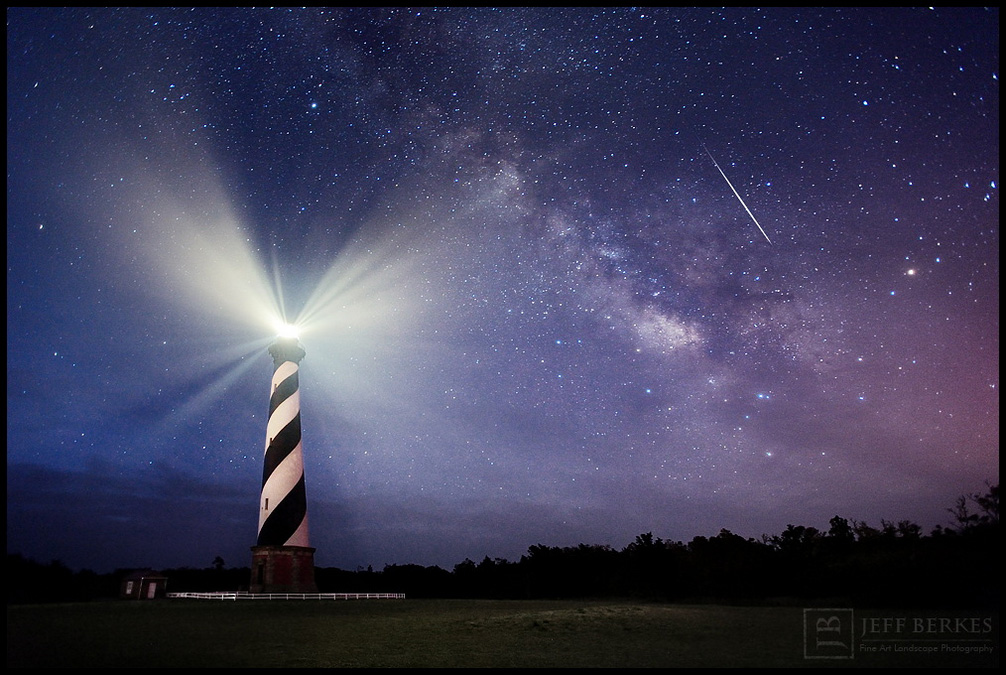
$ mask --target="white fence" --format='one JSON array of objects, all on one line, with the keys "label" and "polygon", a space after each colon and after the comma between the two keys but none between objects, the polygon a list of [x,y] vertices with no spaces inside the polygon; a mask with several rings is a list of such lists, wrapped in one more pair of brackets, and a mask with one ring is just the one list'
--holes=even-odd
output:
[{"label": "white fence", "polygon": [[215,600],[351,600],[378,599],[405,599],[405,593],[259,593],[237,592],[209,592],[205,593],[187,592],[180,593],[168,593],[167,598]]}]

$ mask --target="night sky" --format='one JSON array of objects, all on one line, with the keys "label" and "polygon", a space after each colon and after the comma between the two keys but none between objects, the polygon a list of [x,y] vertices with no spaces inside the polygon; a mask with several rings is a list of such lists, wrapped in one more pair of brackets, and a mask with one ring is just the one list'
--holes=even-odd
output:
[{"label": "night sky", "polygon": [[319,566],[453,565],[467,558],[519,558],[531,545],[628,544],[641,532],[681,542],[727,529],[746,538],[779,533],[790,523],[827,530],[829,518],[947,525],[955,498],[999,481],[999,9],[347,9],[7,9],[7,548],[11,553],[103,572],[119,567],[208,567],[218,554],[231,566],[247,566],[255,542],[272,362],[266,351],[282,314],[302,330],[301,397],[311,539]]}]

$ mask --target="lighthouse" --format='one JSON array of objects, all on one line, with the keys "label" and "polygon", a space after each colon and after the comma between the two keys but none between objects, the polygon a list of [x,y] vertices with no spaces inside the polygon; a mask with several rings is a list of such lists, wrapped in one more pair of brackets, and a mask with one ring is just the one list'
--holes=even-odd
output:
[{"label": "lighthouse", "polygon": [[268,348],[274,364],[270,399],[265,456],[260,501],[257,545],[252,548],[252,575],[250,591],[254,593],[317,593],[314,577],[314,549],[309,544],[306,494],[301,436],[301,423],[299,393],[299,363],[306,354],[295,336],[281,336]]}]

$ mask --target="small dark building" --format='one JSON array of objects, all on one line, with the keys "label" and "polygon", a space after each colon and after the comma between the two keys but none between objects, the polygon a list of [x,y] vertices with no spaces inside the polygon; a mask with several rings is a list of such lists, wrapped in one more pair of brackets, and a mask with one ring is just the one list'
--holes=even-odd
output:
[{"label": "small dark building", "polygon": [[145,600],[164,598],[166,595],[167,577],[160,573],[149,569],[130,572],[123,577],[120,587],[120,598],[126,599]]}]

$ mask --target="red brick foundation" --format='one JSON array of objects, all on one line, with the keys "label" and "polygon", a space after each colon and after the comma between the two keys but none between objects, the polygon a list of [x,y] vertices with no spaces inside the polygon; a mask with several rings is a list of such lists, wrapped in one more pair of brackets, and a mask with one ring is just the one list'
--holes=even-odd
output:
[{"label": "red brick foundation", "polygon": [[314,567],[313,556],[316,548],[291,546],[254,546],[252,550],[252,564],[251,581],[249,589],[251,593],[318,593],[314,578]]}]

